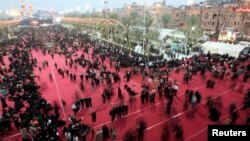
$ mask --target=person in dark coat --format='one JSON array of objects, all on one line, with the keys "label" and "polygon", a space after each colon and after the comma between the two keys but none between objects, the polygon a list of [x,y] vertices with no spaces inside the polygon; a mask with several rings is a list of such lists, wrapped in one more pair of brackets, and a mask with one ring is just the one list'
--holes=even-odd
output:
[{"label": "person in dark coat", "polygon": [[210,120],[214,122],[216,122],[220,119],[220,115],[221,115],[217,108],[213,105],[212,105],[209,110],[210,114],[209,115]]},{"label": "person in dark coat", "polygon": [[120,86],[118,89],[118,97],[121,99],[123,99],[123,95],[122,94]]},{"label": "person in dark coat", "polygon": [[182,139],[183,137],[183,129],[181,125],[177,124],[174,126],[174,134],[177,139]]},{"label": "person in dark coat", "polygon": [[111,118],[112,123],[115,119],[116,114],[115,111],[115,107],[114,107],[110,110],[109,114],[111,117]]},{"label": "person in dark coat", "polygon": [[96,122],[96,113],[97,112],[93,111],[91,113],[92,122]]},{"label": "person in dark coat", "polygon": [[195,94],[195,95],[197,99],[197,103],[200,103],[201,99],[201,95],[200,92],[196,91]]},{"label": "person in dark coat", "polygon": [[138,141],[143,141],[144,136],[144,132],[146,129],[146,123],[143,121],[139,121],[137,125]]},{"label": "person in dark coat", "polygon": [[234,124],[238,117],[238,113],[236,107],[237,106],[233,103],[231,104],[230,105],[229,110],[230,116],[230,120],[231,118],[230,124]]},{"label": "person in dark coat", "polygon": [[102,129],[103,133],[103,137],[104,139],[108,139],[110,137],[109,128],[105,125],[103,125]]}]

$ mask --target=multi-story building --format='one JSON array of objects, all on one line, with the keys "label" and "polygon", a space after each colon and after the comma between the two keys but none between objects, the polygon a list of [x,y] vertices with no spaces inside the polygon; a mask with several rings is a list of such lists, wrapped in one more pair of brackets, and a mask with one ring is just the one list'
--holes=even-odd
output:
[{"label": "multi-story building", "polygon": [[237,29],[237,31],[246,34],[250,34],[248,30],[250,30],[250,27],[246,25],[248,24],[250,19],[247,19],[248,16],[250,16],[250,13],[237,11],[238,6],[239,8],[239,4],[245,5],[243,4],[245,3],[241,3],[242,1],[238,3],[233,3],[225,4],[222,6],[204,7],[200,8],[202,15],[201,25],[205,31],[209,31],[213,33],[217,31],[223,30],[226,27],[231,27]]},{"label": "multi-story building", "polygon": [[222,4],[223,0],[208,0],[206,1],[208,5],[218,5]]},{"label": "multi-story building", "polygon": [[207,4],[210,5],[217,5],[230,4],[236,4],[240,2],[241,1],[247,1],[245,0],[207,0]]},{"label": "multi-story building", "polygon": [[249,6],[250,4],[250,0],[234,0],[234,4],[235,3],[242,6],[242,5]]},{"label": "multi-story building", "polygon": [[[202,5],[182,6],[177,8],[175,7],[165,5],[165,2],[156,2],[151,6],[145,8],[145,13],[149,13],[153,15],[157,24],[161,27],[161,19],[162,15],[166,14],[170,16],[172,21],[169,25],[172,29],[173,27],[178,28],[185,27],[185,22],[187,18],[191,16],[195,16],[199,19],[200,25],[205,31],[207,33],[213,34],[214,33],[219,32],[227,27],[235,28],[239,32],[243,33],[247,35],[250,35],[250,0],[207,0],[207,2],[213,5]],[[132,13],[132,12],[136,12],[139,16],[139,17],[143,17],[144,13],[144,6],[137,5],[136,3],[133,3],[129,5],[124,5],[123,8],[118,9],[114,9],[113,12],[117,13],[120,17],[128,15]],[[249,11],[245,10],[246,11],[240,11],[236,9],[242,7],[249,10]]]}]

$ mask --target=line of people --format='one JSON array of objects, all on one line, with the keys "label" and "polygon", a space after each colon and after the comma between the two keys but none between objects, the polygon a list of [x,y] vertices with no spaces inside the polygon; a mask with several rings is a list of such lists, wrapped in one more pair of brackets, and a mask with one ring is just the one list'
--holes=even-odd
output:
[{"label": "line of people", "polygon": [[128,106],[124,103],[124,104],[119,105],[112,107],[112,108],[109,113],[109,114],[111,117],[111,119],[112,123],[113,122],[117,116],[117,119],[122,119],[120,118],[124,117],[128,115],[128,110],[129,110]]}]

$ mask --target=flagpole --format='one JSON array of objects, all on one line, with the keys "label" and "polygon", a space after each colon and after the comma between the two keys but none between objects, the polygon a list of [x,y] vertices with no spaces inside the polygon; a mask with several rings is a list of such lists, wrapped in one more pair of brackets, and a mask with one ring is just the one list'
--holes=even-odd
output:
[{"label": "flagpole", "polygon": [[145,34],[145,10],[146,12],[145,7],[146,9],[145,4],[145,0],[144,1],[144,9],[143,14],[144,12],[143,16],[144,14],[144,19],[143,24],[144,22],[143,33],[143,53],[145,56],[145,41],[144,40],[145,36],[144,38]]}]

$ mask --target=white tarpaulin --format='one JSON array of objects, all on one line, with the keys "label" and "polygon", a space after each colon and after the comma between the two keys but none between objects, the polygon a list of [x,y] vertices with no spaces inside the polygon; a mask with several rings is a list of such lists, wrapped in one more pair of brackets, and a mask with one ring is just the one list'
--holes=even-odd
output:
[{"label": "white tarpaulin", "polygon": [[137,45],[134,50],[136,53],[143,54],[144,51],[143,50],[142,46],[138,45]]},{"label": "white tarpaulin", "polygon": [[167,29],[161,28],[159,29],[158,30],[160,34],[159,39],[160,40],[165,40],[163,39],[167,36],[175,38],[185,39],[186,38],[183,32],[178,30],[171,29]]},{"label": "white tarpaulin", "polygon": [[213,54],[215,53],[218,54],[227,54],[229,55],[237,58],[242,50],[244,50],[245,46],[238,44],[232,44],[226,43],[214,42],[208,41],[206,42],[201,45],[204,52],[204,53],[208,53],[209,52]]}]

